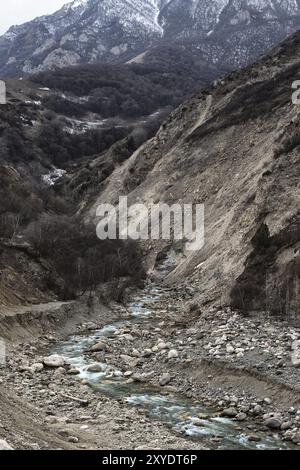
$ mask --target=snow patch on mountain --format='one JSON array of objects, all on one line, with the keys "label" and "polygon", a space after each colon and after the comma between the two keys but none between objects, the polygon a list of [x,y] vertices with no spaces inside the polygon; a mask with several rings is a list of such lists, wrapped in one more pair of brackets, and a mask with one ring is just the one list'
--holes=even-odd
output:
[{"label": "snow patch on mountain", "polygon": [[0,38],[0,72],[3,76],[30,73],[81,63],[104,62],[128,62],[154,45],[168,42],[172,44],[189,41],[190,47],[199,49],[199,54],[217,64],[227,65],[228,59],[234,68],[244,65],[300,27],[300,1],[296,0],[74,0],[52,15],[43,16],[25,24],[11,27],[7,33]]}]

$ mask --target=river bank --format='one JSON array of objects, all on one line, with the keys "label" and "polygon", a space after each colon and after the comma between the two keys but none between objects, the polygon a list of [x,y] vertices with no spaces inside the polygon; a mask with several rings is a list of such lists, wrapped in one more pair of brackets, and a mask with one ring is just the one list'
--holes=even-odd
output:
[{"label": "river bank", "polygon": [[[6,362],[0,369],[0,395],[1,399],[0,414],[0,449],[5,448],[34,450],[59,449],[144,449],[199,449],[199,445],[177,436],[162,423],[155,422],[141,410],[132,408],[121,400],[104,395],[95,394],[88,384],[79,382],[74,372],[65,367],[58,368],[46,367],[43,363],[45,353],[58,345],[71,334],[92,333],[110,321],[117,321],[120,317],[120,311],[127,316],[126,309],[122,306],[114,305],[114,311],[98,304],[93,311],[88,310],[85,305],[72,303],[67,305],[52,305],[47,309],[42,306],[27,307],[14,313],[12,309],[2,322],[2,331],[9,339],[6,343]],[[22,335],[26,338],[26,343],[20,342]]]},{"label": "river bank", "polygon": [[[6,383],[25,399],[44,413],[46,426],[68,443],[83,448],[115,449],[152,448],[166,449],[239,448],[297,448],[299,443],[300,414],[299,407],[299,369],[290,364],[291,346],[299,336],[299,329],[270,319],[244,318],[229,309],[186,313],[186,301],[191,295],[184,289],[149,285],[125,306],[113,305],[112,323],[107,324],[107,315],[94,321],[80,323],[74,336],[67,337],[65,331],[43,338],[21,349],[11,351],[5,372]],[[45,365],[45,357],[57,354],[63,362],[54,366]],[[193,326],[183,323],[192,317]]]}]

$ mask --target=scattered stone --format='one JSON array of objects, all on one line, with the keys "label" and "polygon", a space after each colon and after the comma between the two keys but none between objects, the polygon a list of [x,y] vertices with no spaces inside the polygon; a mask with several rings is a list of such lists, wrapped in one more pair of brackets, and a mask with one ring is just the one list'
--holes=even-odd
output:
[{"label": "scattered stone", "polygon": [[167,344],[163,342],[159,342],[157,346],[156,346],[158,351],[160,351],[168,349],[168,345]]},{"label": "scattered stone", "polygon": [[92,347],[91,350],[93,352],[105,351],[107,347],[105,343],[101,341],[99,342]]},{"label": "scattered stone", "polygon": [[234,347],[232,345],[228,344],[226,346],[226,352],[229,354],[233,354],[235,351]]},{"label": "scattered stone", "polygon": [[300,432],[295,433],[292,437],[292,442],[297,445],[300,444]]},{"label": "scattered stone", "polygon": [[113,374],[113,376],[117,378],[121,378],[123,377],[123,373],[120,371],[114,371]]},{"label": "scattered stone", "polygon": [[240,413],[237,415],[236,416],[237,421],[240,421],[241,422],[246,420],[247,418],[247,414],[245,413]]},{"label": "scattered stone", "polygon": [[79,370],[75,368],[71,368],[70,370],[69,368],[68,375],[78,375],[80,374],[80,370]]},{"label": "scattered stone", "polygon": [[173,349],[174,350],[170,350],[168,354],[168,359],[178,358],[179,356],[179,354],[177,350]]},{"label": "scattered stone", "polygon": [[54,376],[58,376],[65,375],[66,373],[66,369],[63,367],[58,367],[54,372]]},{"label": "scattered stone", "polygon": [[238,404],[239,400],[238,397],[234,396],[230,398],[231,403],[234,403],[235,405]]},{"label": "scattered stone", "polygon": [[285,431],[293,427],[291,426],[293,425],[292,422],[284,422],[283,424],[282,422],[281,429],[283,431]]},{"label": "scattered stone", "polygon": [[134,349],[131,354],[132,358],[133,357],[139,358],[141,355],[139,351],[135,349]]},{"label": "scattered stone", "polygon": [[224,409],[222,412],[222,416],[231,418],[235,418],[237,415],[238,414],[236,409],[232,407],[230,408]]},{"label": "scattered stone", "polygon": [[282,423],[280,419],[275,417],[271,417],[271,418],[266,419],[264,424],[269,428],[275,430],[281,429]]},{"label": "scattered stone", "polygon": [[124,377],[131,377],[133,374],[133,372],[131,371],[127,371],[124,373]]},{"label": "scattered stone", "polygon": [[134,337],[130,334],[124,334],[120,336],[120,339],[126,339],[124,340],[132,342],[134,341]]},{"label": "scattered stone", "polygon": [[162,386],[164,386],[171,382],[172,378],[170,374],[169,373],[165,373],[160,377],[159,384]]},{"label": "scattered stone", "polygon": [[55,368],[59,368],[64,366],[65,364],[65,358],[59,355],[52,355],[43,359],[43,363],[48,367]]},{"label": "scattered stone", "polygon": [[263,409],[260,405],[256,405],[253,410],[253,411],[255,415],[259,415],[263,413]]},{"label": "scattered stone", "polygon": [[133,360],[132,356],[127,355],[123,354],[121,354],[120,357],[120,359],[128,365],[131,365]]},{"label": "scattered stone", "polygon": [[30,368],[30,370],[32,373],[36,373],[40,372],[44,369],[44,365],[41,363],[34,363]]}]

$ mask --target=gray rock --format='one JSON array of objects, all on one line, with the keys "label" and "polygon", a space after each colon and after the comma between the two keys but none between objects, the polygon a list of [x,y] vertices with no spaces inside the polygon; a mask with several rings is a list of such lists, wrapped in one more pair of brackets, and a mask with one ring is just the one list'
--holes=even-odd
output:
[{"label": "gray rock", "polygon": [[152,373],[147,373],[149,374],[143,373],[137,373],[133,375],[132,374],[132,379],[137,382],[144,383],[145,383],[152,377]]},{"label": "gray rock", "polygon": [[124,377],[127,377],[125,378],[130,377],[133,375],[133,371],[127,371],[124,373]]},{"label": "gray rock", "polygon": [[121,378],[123,377],[123,373],[120,371],[116,370],[113,372],[113,376],[117,378]]},{"label": "gray rock", "polygon": [[120,359],[128,365],[131,365],[133,361],[133,357],[128,355],[122,354],[120,355]]},{"label": "gray rock", "polygon": [[275,417],[271,417],[271,418],[266,419],[264,424],[269,428],[274,430],[281,429],[282,423],[280,419]]},{"label": "gray rock", "polygon": [[141,355],[139,351],[135,349],[134,349],[131,354],[132,358],[133,357],[139,358]]},{"label": "gray rock", "polygon": [[53,356],[45,357],[43,360],[44,365],[45,365],[48,367],[55,368],[59,368],[64,366],[65,364],[65,358],[59,355],[51,355]]},{"label": "gray rock", "polygon": [[159,342],[157,346],[157,350],[160,351],[164,350],[168,348],[168,345],[164,342]]},{"label": "gray rock", "polygon": [[0,440],[0,449],[1,451],[5,450],[3,451],[8,450],[15,450],[7,443],[8,442],[4,440]]},{"label": "gray rock", "polygon": [[236,409],[234,408],[227,408],[222,411],[222,416],[232,418],[236,417],[237,415],[238,414]]},{"label": "gray rock", "polygon": [[235,351],[234,347],[232,345],[228,344],[226,347],[226,352],[229,354],[233,354]]},{"label": "gray rock", "polygon": [[162,386],[164,386],[171,382],[172,379],[170,374],[169,373],[165,373],[160,377],[159,382],[159,384]]},{"label": "gray rock", "polygon": [[96,352],[101,351],[105,351],[106,349],[106,344],[104,342],[100,341],[91,348],[91,351]]},{"label": "gray rock", "polygon": [[292,437],[292,442],[297,445],[300,444],[300,432],[295,433]]},{"label": "gray rock", "polygon": [[80,371],[79,370],[75,368],[71,368],[68,372],[68,375],[79,375],[80,373]]},{"label": "gray rock", "polygon": [[289,422],[288,421],[284,422],[281,426],[281,430],[285,431],[292,428],[293,425],[292,422]]},{"label": "gray rock", "polygon": [[134,341],[134,337],[130,334],[124,334],[120,336],[120,339],[124,339],[124,340],[132,342]]},{"label": "gray rock", "polygon": [[96,363],[91,365],[87,368],[88,373],[89,372],[94,373],[99,373],[104,372],[104,368],[105,369],[103,365],[98,363]]},{"label": "gray rock", "polygon": [[40,372],[44,369],[44,365],[41,363],[35,363],[31,365],[30,370],[32,373],[36,373]]},{"label": "gray rock", "polygon": [[253,411],[255,415],[259,415],[263,413],[263,409],[260,405],[256,405],[253,410]]},{"label": "gray rock", "polygon": [[169,351],[168,355],[168,359],[172,359],[180,357],[179,356],[179,354],[177,350],[173,349]]},{"label": "gray rock", "polygon": [[236,417],[237,420],[240,421],[245,421],[247,418],[247,414],[245,413],[239,413]]},{"label": "gray rock", "polygon": [[56,367],[56,369],[53,375],[56,377],[58,376],[59,378],[59,376],[67,374],[66,373],[66,369],[63,367]]}]

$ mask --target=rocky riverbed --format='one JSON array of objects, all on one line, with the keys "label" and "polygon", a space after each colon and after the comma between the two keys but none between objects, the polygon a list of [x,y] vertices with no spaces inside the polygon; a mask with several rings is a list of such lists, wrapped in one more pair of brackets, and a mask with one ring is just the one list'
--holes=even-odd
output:
[{"label": "rocky riverbed", "polygon": [[[109,326],[98,322],[81,324],[77,334],[70,337],[49,336],[10,353],[6,368],[2,370],[2,379],[18,394],[37,407],[45,417],[45,424],[69,443],[79,448],[171,448],[184,449],[211,448],[297,448],[300,443],[300,370],[297,363],[300,329],[264,316],[245,317],[229,309],[212,309],[202,312],[194,304],[186,312],[186,301],[194,295],[190,289],[170,289],[149,285],[125,306],[113,305],[114,317],[120,319]],[[13,438],[9,443],[22,447],[23,443],[14,442]]]}]

